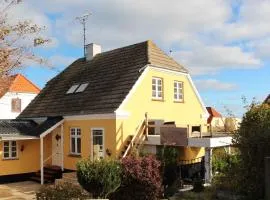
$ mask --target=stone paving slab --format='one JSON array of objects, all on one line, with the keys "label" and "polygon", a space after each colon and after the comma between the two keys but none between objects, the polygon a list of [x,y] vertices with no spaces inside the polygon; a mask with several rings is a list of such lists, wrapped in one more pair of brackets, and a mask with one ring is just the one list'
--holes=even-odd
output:
[{"label": "stone paving slab", "polygon": [[36,199],[35,196],[36,191],[40,188],[40,184],[30,181],[26,181],[22,182],[10,183],[4,184],[0,184],[0,200],[31,200]]}]

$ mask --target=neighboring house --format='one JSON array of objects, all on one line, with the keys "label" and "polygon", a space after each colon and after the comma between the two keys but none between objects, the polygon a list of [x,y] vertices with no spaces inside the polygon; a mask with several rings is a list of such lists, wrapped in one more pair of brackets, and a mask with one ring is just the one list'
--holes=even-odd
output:
[{"label": "neighboring house", "polygon": [[206,107],[207,110],[209,114],[209,116],[207,120],[207,124],[210,126],[208,128],[209,132],[224,131],[224,120],[221,114],[212,107]]},{"label": "neighboring house", "polygon": [[0,119],[15,119],[27,106],[36,96],[40,91],[40,89],[25,77],[21,74],[17,74],[9,77],[2,81],[6,84],[0,84],[2,88],[1,87],[0,96]]},{"label": "neighboring house", "polygon": [[39,176],[42,184],[44,180],[44,165],[60,166],[63,170],[76,170],[76,163],[83,158],[99,159],[109,157],[122,158],[129,154],[132,148],[143,145],[145,149],[153,153],[162,145],[178,145],[181,155],[180,160],[191,160],[205,156],[205,146],[208,175],[210,174],[211,167],[209,159],[211,158],[211,148],[225,144],[229,145],[231,138],[225,138],[225,143],[221,137],[212,142],[212,138],[201,138],[203,133],[208,131],[206,121],[208,114],[204,104],[199,95],[187,70],[162,51],[151,40],[125,47],[101,53],[101,46],[92,44],[86,46],[86,58],[82,58],[75,61],[62,72],[47,83],[45,87],[16,120],[0,120],[0,176],[35,172],[40,170]]}]

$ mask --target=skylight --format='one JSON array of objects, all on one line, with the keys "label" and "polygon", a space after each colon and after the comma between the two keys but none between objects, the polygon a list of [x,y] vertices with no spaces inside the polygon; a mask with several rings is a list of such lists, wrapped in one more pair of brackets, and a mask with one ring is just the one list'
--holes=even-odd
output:
[{"label": "skylight", "polygon": [[66,94],[79,93],[84,91],[87,87],[89,83],[84,83],[82,84],[76,84],[72,85],[66,93]]},{"label": "skylight", "polygon": [[80,85],[76,91],[76,93],[83,92],[86,88],[88,85],[88,83],[84,83]]},{"label": "skylight", "polygon": [[66,93],[66,94],[70,94],[75,92],[75,91],[79,86],[79,84],[75,84],[73,85],[72,85]]}]

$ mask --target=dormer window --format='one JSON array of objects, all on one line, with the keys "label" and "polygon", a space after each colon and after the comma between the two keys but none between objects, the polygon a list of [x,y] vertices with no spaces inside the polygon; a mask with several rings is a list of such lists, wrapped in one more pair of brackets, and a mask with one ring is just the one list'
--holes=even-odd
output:
[{"label": "dormer window", "polygon": [[66,94],[79,93],[84,91],[87,87],[89,83],[84,83],[82,84],[76,84],[72,85],[66,93]]}]

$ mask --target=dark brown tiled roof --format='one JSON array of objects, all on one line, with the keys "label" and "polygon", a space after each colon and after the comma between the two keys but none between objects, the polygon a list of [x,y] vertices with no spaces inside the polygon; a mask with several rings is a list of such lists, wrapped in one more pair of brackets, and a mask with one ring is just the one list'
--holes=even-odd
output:
[{"label": "dark brown tiled roof", "polygon": [[[21,114],[19,118],[43,117],[54,116],[77,115],[110,113],[114,112],[119,106],[143,71],[138,71],[147,64],[157,65],[159,67],[187,73],[187,70],[172,59],[163,52],[151,41],[144,42],[117,49],[98,54],[92,60],[86,61],[82,58],[77,60],[73,63],[61,73],[47,83],[45,87],[41,92],[29,105]],[[84,83],[88,81],[89,85],[83,93],[66,94],[67,90],[75,83]]]}]

